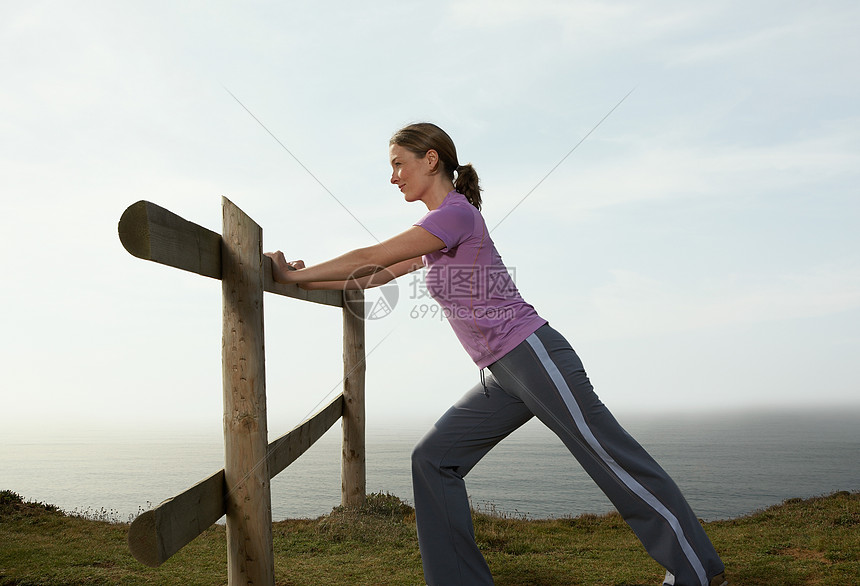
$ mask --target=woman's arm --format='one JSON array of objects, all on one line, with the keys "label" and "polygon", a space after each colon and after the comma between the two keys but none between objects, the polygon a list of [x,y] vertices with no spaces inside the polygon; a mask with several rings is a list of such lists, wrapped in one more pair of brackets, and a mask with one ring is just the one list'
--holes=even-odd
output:
[{"label": "woman's arm", "polygon": [[298,283],[299,287],[306,290],[335,289],[345,290],[350,289],[367,289],[384,285],[392,280],[423,267],[422,257],[416,257],[395,264],[370,275],[358,278],[340,281],[329,281]]},{"label": "woman's arm", "polygon": [[[273,259],[273,278],[280,283],[306,283],[339,282],[369,277],[388,268],[392,276],[380,275],[379,280],[368,279],[374,286],[379,285],[416,268],[415,259],[425,254],[440,250],[445,246],[444,242],[423,228],[413,226],[408,230],[379,244],[354,250],[333,259],[309,267],[299,268],[286,262],[280,252],[266,254]],[[391,270],[397,265],[396,271]]]}]

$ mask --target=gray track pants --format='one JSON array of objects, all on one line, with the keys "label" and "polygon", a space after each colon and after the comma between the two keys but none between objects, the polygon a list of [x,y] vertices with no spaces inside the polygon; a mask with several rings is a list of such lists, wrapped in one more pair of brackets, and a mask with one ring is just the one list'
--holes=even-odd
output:
[{"label": "gray track pants", "polygon": [[478,586],[494,584],[490,570],[475,542],[470,508],[463,478],[492,447],[535,415],[560,438],[614,505],[654,559],[667,569],[665,584],[687,585],[707,585],[709,579],[723,571],[723,564],[690,507],[671,478],[619,424],[594,393],[581,362],[566,340],[546,324],[511,352],[488,368],[493,375],[486,380],[487,394],[479,383],[445,413],[414,449],[412,459],[413,484],[419,542],[425,578],[429,586]]}]

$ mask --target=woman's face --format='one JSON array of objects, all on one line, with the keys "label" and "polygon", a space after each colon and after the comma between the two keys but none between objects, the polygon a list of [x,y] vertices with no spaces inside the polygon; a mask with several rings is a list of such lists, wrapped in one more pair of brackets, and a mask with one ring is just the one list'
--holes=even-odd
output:
[{"label": "woman's face", "polygon": [[392,169],[391,183],[398,186],[406,201],[410,202],[421,200],[429,191],[435,178],[432,172],[434,168],[433,158],[436,151],[429,151],[424,157],[418,158],[413,152],[393,143],[390,147],[390,161]]}]

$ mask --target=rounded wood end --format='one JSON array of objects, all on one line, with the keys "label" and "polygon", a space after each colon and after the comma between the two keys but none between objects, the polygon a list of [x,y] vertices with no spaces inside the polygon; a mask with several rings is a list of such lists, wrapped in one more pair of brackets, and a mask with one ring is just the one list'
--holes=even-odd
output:
[{"label": "rounded wood end", "polygon": [[148,202],[141,200],[131,205],[123,212],[118,225],[118,233],[122,244],[129,253],[139,258],[149,259],[150,253],[150,244],[147,207]]},{"label": "rounded wood end", "polygon": [[145,565],[152,567],[159,567],[163,561],[159,559],[158,550],[155,511],[150,510],[143,513],[136,518],[132,523],[129,529],[128,536],[128,542],[129,548],[132,554],[137,560]]}]

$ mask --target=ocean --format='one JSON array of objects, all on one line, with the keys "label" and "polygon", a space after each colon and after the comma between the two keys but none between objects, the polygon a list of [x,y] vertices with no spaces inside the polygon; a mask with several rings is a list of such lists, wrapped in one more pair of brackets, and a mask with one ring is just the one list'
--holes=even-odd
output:
[{"label": "ocean", "polygon": [[[728,414],[708,419],[686,416],[618,417],[622,424],[670,473],[700,518],[712,520],[742,516],[794,497],[804,498],[844,490],[860,490],[860,411],[828,413]],[[53,504],[66,511],[127,520],[165,499],[170,498],[223,467],[223,443],[217,438],[188,435],[134,442],[103,438],[58,442],[16,442],[7,436],[0,446],[0,489],[13,491],[30,500]],[[586,513],[602,514],[612,510],[612,506],[556,437],[534,420],[498,445],[465,479],[474,508],[527,518],[571,517]],[[340,424],[336,424],[312,448],[272,481],[273,519],[314,518],[327,513],[340,502]],[[388,424],[367,430],[367,492],[389,492],[411,503],[410,452],[428,426]]]}]

